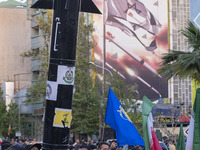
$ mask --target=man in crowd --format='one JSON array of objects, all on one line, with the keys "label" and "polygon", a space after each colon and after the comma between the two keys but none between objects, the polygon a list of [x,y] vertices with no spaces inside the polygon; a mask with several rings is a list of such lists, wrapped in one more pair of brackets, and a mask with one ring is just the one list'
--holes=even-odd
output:
[{"label": "man in crowd", "polygon": [[100,142],[98,145],[98,150],[109,150],[110,148],[109,144],[105,142]]}]

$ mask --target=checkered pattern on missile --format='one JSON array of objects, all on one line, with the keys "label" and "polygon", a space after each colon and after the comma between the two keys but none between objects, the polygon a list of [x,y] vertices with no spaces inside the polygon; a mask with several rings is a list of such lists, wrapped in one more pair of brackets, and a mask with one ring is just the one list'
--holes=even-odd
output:
[{"label": "checkered pattern on missile", "polygon": [[61,85],[74,85],[75,71],[75,67],[64,66],[62,65],[58,65],[57,74],[57,80],[55,81],[47,81],[46,96],[46,100],[50,100],[55,101],[57,100],[58,87],[59,83]]}]

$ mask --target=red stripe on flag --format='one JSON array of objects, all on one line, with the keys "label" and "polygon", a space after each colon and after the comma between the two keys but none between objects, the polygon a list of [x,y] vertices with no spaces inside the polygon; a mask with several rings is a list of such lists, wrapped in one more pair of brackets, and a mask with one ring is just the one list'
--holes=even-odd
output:
[{"label": "red stripe on flag", "polygon": [[162,149],[160,145],[154,130],[152,126],[151,129],[152,139],[151,150],[162,150]]}]

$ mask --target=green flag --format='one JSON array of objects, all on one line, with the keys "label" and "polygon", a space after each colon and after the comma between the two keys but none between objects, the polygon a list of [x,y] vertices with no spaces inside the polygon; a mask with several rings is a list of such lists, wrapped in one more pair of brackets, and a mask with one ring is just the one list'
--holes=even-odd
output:
[{"label": "green flag", "polygon": [[143,111],[142,112],[143,128],[143,138],[145,142],[145,148],[146,150],[150,150],[150,146],[148,134],[148,130],[147,123],[148,117],[150,113],[151,112],[154,105],[145,95],[143,98],[143,102],[142,109]]},{"label": "green flag", "polygon": [[193,111],[191,117],[190,123],[188,136],[187,137],[186,150],[200,150],[200,124],[199,126],[200,120],[200,89],[199,87],[196,91],[196,96],[195,101],[193,105]]},{"label": "green flag", "polygon": [[196,96],[195,101],[193,106],[194,118],[195,122],[194,123],[194,129],[193,144],[193,150],[200,150],[200,124],[199,126],[200,120],[200,91],[199,87],[196,91]]},{"label": "green flag", "polygon": [[185,150],[185,141],[183,131],[183,126],[181,123],[180,130],[178,140],[177,146],[177,150]]},{"label": "green flag", "polygon": [[161,146],[160,145],[154,130],[153,125],[153,119],[152,114],[151,112],[154,105],[146,96],[143,97],[142,112],[143,128],[143,135],[145,143],[145,150],[162,150]]}]

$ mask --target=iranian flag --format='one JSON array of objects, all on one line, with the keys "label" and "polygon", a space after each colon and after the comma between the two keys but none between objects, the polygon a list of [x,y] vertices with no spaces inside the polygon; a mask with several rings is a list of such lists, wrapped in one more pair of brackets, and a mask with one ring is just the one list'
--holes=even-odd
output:
[{"label": "iranian flag", "polygon": [[162,150],[161,146],[160,145],[154,130],[153,125],[153,119],[152,114],[151,112],[154,105],[145,95],[143,98],[142,112],[143,126],[143,133],[145,144],[145,150]]},{"label": "iranian flag", "polygon": [[200,107],[199,109],[200,105],[200,91],[199,87],[196,91],[196,95],[195,102],[194,102],[192,114],[189,127],[189,132],[187,137],[186,150],[200,150],[200,123],[199,125],[200,121]]}]

